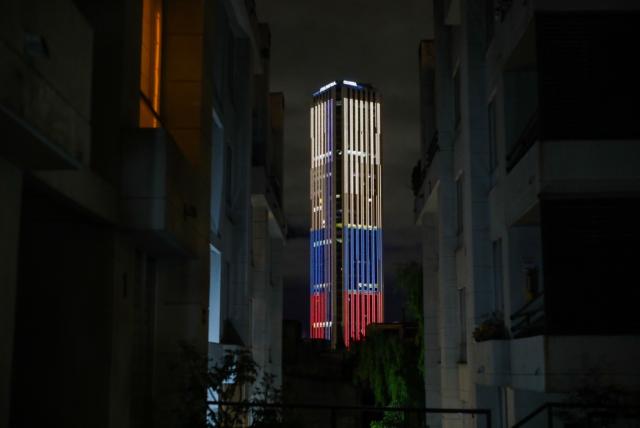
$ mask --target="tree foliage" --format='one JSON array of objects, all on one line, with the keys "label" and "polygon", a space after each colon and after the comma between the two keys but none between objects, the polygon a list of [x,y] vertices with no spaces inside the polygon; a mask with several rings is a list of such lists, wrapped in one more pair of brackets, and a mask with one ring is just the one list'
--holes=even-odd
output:
[{"label": "tree foliage", "polygon": [[[399,266],[397,284],[405,292],[406,298],[405,306],[411,319],[417,324],[417,333],[414,340],[408,340],[389,330],[379,329],[370,329],[364,341],[354,344],[353,349],[356,355],[355,380],[371,389],[376,405],[387,407],[424,407],[423,360],[424,356],[423,341],[422,278],[421,266],[414,262]],[[405,417],[401,412],[387,412],[382,421],[372,423],[372,428],[402,426]]]},{"label": "tree foliage", "polygon": [[421,265],[416,262],[409,262],[398,266],[397,285],[405,294],[405,303],[409,317],[417,323],[418,330],[414,340],[419,353],[418,370],[422,376],[424,373],[424,354],[425,350],[424,343],[424,315],[423,296],[422,269]]},{"label": "tree foliage", "polygon": [[[281,392],[275,385],[275,377],[271,374],[262,372],[253,359],[249,351],[240,349],[226,352],[221,360],[213,365],[209,359],[188,346],[183,346],[183,361],[186,365],[188,378],[183,408],[179,410],[187,427],[211,427],[228,428],[242,426],[253,428],[262,428],[283,427],[280,409],[262,406],[262,404],[281,402]],[[218,404],[220,403],[236,403],[232,405]]]}]

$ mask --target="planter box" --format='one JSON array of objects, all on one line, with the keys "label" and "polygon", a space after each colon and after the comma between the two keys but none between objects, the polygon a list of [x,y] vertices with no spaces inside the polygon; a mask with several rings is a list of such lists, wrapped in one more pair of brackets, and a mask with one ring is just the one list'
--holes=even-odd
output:
[{"label": "planter box", "polygon": [[488,341],[476,342],[475,345],[474,361],[475,367],[475,377],[476,383],[483,385],[507,385],[510,380],[510,340],[486,340]]}]

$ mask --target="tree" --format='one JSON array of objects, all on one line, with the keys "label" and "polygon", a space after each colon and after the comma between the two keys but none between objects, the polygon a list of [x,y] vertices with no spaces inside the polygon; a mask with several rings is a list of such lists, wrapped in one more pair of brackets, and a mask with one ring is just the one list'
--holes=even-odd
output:
[{"label": "tree", "polygon": [[424,375],[424,355],[425,351],[424,344],[424,317],[422,273],[422,269],[421,265],[413,261],[405,264],[399,264],[397,271],[397,285],[405,294],[405,302],[409,318],[417,322],[418,331],[415,337],[415,342],[416,346],[419,351],[419,357],[418,368],[421,375]]},{"label": "tree", "polygon": [[[423,407],[424,403],[423,362],[424,358],[423,340],[422,279],[421,267],[415,261],[398,266],[397,284],[405,293],[405,302],[409,317],[417,324],[417,333],[412,341],[402,337],[393,330],[377,329],[369,329],[365,340],[351,346],[356,356],[355,381],[366,386],[372,391],[376,405],[387,407]],[[385,414],[383,420],[371,423],[373,428],[408,426],[404,413],[390,411]]]},{"label": "tree", "polygon": [[[180,412],[188,427],[201,427],[234,428],[240,426],[246,426],[252,428],[269,428],[282,427],[282,416],[280,410],[262,405],[281,402],[281,392],[274,384],[274,375],[267,373],[263,373],[253,359],[249,351],[240,349],[226,352],[221,361],[214,365],[210,359],[202,355],[189,346],[183,345],[183,360],[186,365],[188,378],[184,404]],[[234,403],[232,405],[219,403]]]}]

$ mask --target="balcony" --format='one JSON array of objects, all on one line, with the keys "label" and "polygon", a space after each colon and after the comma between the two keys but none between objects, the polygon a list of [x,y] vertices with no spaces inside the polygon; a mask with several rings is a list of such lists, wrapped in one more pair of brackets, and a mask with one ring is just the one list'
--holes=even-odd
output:
[{"label": "balcony", "polygon": [[252,182],[251,187],[252,199],[252,203],[257,206],[263,206],[267,208],[269,212],[270,228],[277,236],[286,237],[286,220],[284,214],[284,208],[281,204],[282,198],[282,191],[279,183],[275,177],[267,175],[265,165],[259,166],[253,165],[252,172]]},{"label": "balcony", "polygon": [[511,332],[514,338],[528,337],[544,333],[545,329],[544,293],[540,293],[522,307],[512,314],[510,318],[512,323]]},{"label": "balcony", "polygon": [[640,358],[640,336],[621,335],[616,336],[581,335],[571,336],[540,335],[511,340],[511,383],[514,388],[543,392],[555,392],[560,393],[573,391],[584,386],[585,380],[597,374],[604,384],[615,385],[624,390],[633,391],[640,391],[640,368],[637,363]]},{"label": "balcony", "polygon": [[[18,51],[16,46],[10,46],[8,42],[0,42],[0,127],[4,138],[0,146],[0,155],[7,158],[20,167],[35,170],[53,170],[76,169],[88,164],[90,159],[90,100],[91,66],[79,60],[78,69],[67,74],[63,68],[68,65],[68,58],[49,56],[48,52],[41,53],[51,64],[40,69],[33,64],[41,64],[40,60]],[[91,34],[90,29],[76,28],[75,38],[88,40],[88,43],[69,42],[69,46],[51,46],[57,41],[46,41],[44,36],[25,35],[25,52],[29,43],[43,48],[65,50],[76,48],[75,56],[82,58],[92,58]],[[74,92],[65,89],[71,79],[75,79]],[[67,76],[65,80],[50,74],[58,73]]]},{"label": "balcony", "polygon": [[140,128],[128,131],[124,146],[122,184],[122,221],[146,251],[161,257],[193,258],[196,252],[197,238],[196,222],[198,215],[205,214],[196,212],[196,181],[191,167],[167,132],[162,128]]},{"label": "balcony", "polygon": [[499,339],[497,340],[488,340],[475,343],[475,349],[474,356],[476,367],[475,381],[479,384],[484,385],[507,385],[509,381],[510,353],[510,340]]},{"label": "balcony", "polygon": [[510,172],[515,166],[524,156],[540,137],[539,120],[538,112],[536,110],[530,117],[527,123],[516,142],[511,148],[506,158],[506,166],[507,172]]},{"label": "balcony", "polygon": [[433,163],[436,158],[436,154],[440,151],[438,131],[436,130],[424,153],[423,157],[413,168],[411,180],[414,197],[414,215],[417,221],[421,215],[437,181],[437,169]]}]

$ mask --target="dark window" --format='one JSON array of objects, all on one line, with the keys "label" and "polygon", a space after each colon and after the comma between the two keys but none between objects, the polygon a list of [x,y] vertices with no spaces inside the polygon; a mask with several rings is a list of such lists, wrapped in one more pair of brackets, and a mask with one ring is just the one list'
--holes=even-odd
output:
[{"label": "dark window", "polygon": [[211,228],[214,233],[218,234],[220,231],[220,220],[222,209],[222,196],[224,189],[225,181],[224,169],[224,135],[223,128],[214,121],[212,134],[211,169]]},{"label": "dark window", "polygon": [[463,209],[463,178],[461,175],[456,181],[456,210],[457,232],[458,236],[462,235],[463,230],[464,226]]},{"label": "dark window", "polygon": [[233,185],[232,181],[233,167],[232,150],[230,145],[227,145],[225,149],[225,165],[224,178],[225,198],[227,206],[231,206],[232,200],[232,195]]},{"label": "dark window", "polygon": [[640,239],[640,198],[604,199],[543,200],[541,208],[543,247],[543,271],[538,272],[539,279],[532,275],[531,283],[538,281],[539,292],[544,292],[544,299],[548,334],[587,335],[640,334],[640,312],[637,307],[640,296],[640,288],[630,284],[629,280],[637,277],[638,243]]},{"label": "dark window", "polygon": [[496,120],[495,99],[489,103],[488,110],[488,137],[489,141],[490,161],[490,172],[494,171],[498,165],[497,141],[496,128]]},{"label": "dark window", "polygon": [[454,85],[454,123],[456,130],[461,122],[461,87],[460,72],[459,67],[455,74],[453,79]]},{"label": "dark window", "polygon": [[543,139],[634,139],[640,137],[640,129],[637,125],[638,119],[638,100],[640,96],[640,62],[629,60],[638,49],[640,12],[619,12],[583,13],[541,13],[536,17],[537,47],[539,54],[541,117]]},{"label": "dark window", "polygon": [[492,254],[493,276],[494,298],[494,311],[503,313],[504,300],[503,293],[503,274],[502,251],[502,240],[498,239],[492,243]]},{"label": "dark window", "polygon": [[485,38],[487,49],[490,44],[494,36],[495,26],[494,28],[495,22],[495,9],[494,0],[485,0],[485,19],[486,31]]},{"label": "dark window", "polygon": [[467,363],[467,344],[466,311],[466,288],[458,288],[459,320],[460,330],[459,343],[459,363]]},{"label": "dark window", "polygon": [[[224,281],[221,285],[221,297],[222,295],[222,291],[226,291],[226,307],[224,311],[225,319],[223,322],[230,318],[231,306],[231,301],[233,300],[231,294],[231,290],[236,289],[231,284],[231,265],[229,261],[225,261],[224,272]],[[221,328],[221,335],[224,331],[224,324]]]}]

